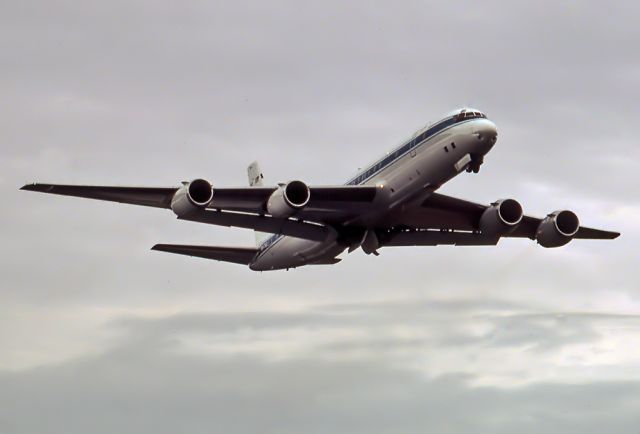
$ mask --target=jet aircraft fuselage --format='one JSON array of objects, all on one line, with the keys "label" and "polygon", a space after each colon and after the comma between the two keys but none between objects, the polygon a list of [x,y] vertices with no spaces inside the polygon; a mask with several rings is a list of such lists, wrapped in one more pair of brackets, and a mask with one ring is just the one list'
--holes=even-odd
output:
[{"label": "jet aircraft fuselage", "polygon": [[[384,223],[396,208],[417,206],[442,185],[460,173],[467,171],[477,171],[485,156],[497,142],[497,127],[482,113],[471,108],[451,113],[441,120],[417,131],[407,140],[349,180],[346,185],[369,185],[378,188],[375,200],[377,205],[370,211],[357,217],[350,225],[366,228],[385,227]],[[260,271],[289,268],[333,259],[347,248],[337,241],[338,233],[324,241],[313,241],[282,235],[273,235],[265,241],[249,268]],[[371,237],[377,237],[374,232],[363,231],[361,242],[370,241]],[[375,252],[379,242],[374,238],[371,252]]]}]

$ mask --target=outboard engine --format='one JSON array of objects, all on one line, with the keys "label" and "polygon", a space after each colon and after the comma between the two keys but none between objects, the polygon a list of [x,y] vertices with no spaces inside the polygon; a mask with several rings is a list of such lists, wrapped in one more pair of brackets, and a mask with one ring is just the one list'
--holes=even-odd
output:
[{"label": "outboard engine", "polygon": [[268,213],[275,217],[282,218],[286,218],[292,215],[298,210],[304,207],[308,202],[310,198],[310,189],[303,181],[295,180],[284,185],[280,185],[271,195],[268,200],[266,206]]},{"label": "outboard engine", "polygon": [[184,217],[198,210],[205,209],[211,202],[213,198],[213,187],[209,182],[203,179],[196,179],[188,183],[185,183],[174,195],[171,202],[171,208],[178,217]]},{"label": "outboard engine", "polygon": [[521,205],[515,199],[503,199],[494,203],[484,211],[479,222],[479,227],[482,233],[486,235],[499,237],[507,234],[515,229],[522,219],[523,215],[523,211]]},{"label": "outboard engine", "polygon": [[540,224],[536,232],[536,241],[542,246],[548,248],[555,247],[559,247],[567,244],[578,231],[580,226],[578,217],[571,211],[565,209],[560,211],[556,211],[548,215]]}]

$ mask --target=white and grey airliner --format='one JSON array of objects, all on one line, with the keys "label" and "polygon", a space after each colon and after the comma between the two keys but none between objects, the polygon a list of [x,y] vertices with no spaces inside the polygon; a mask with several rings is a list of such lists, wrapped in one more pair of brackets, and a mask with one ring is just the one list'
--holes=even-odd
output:
[{"label": "white and grey airliner", "polygon": [[478,172],[485,156],[497,142],[497,128],[481,111],[466,108],[454,111],[439,121],[426,126],[342,185],[308,186],[304,181],[296,180],[269,187],[263,185],[263,176],[256,162],[248,167],[249,187],[220,188],[203,179],[183,182],[182,186],[165,188],[64,185],[36,183],[24,185],[23,190],[81,197],[169,209],[180,219],[209,224],[252,229],[256,231],[256,246],[244,247],[156,244],[155,250],[247,265],[257,271],[287,269],[313,264],[334,264],[341,261],[340,254],[358,249],[375,256],[384,247],[454,245],[461,246],[496,245],[502,237],[529,238],[544,247],[560,247],[574,239],[615,239],[620,233],[582,227],[575,213],[568,210],[555,211],[542,218],[523,215],[522,206],[512,198],[498,200],[489,205],[482,205],[435,192],[446,182],[462,172]]}]

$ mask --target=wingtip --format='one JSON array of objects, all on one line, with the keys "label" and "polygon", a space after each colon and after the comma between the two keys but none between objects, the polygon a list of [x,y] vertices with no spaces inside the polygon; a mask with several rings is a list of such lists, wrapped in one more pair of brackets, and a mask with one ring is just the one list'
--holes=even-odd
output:
[{"label": "wingtip", "polygon": [[150,250],[166,252],[173,252],[172,247],[175,247],[175,245],[169,244],[154,244],[156,245],[152,246]]},{"label": "wingtip", "polygon": [[35,189],[36,184],[37,185],[34,181],[34,183],[28,183],[24,185],[19,190],[32,191]]},{"label": "wingtip", "polygon": [[43,192],[52,192],[56,186],[52,184],[47,184],[32,182],[34,183],[28,183],[21,187],[20,190],[30,191]]},{"label": "wingtip", "polygon": [[603,239],[608,239],[612,240],[618,238],[621,234],[620,232],[612,231],[603,231],[605,232],[605,236],[601,237]]},{"label": "wingtip", "polygon": [[20,190],[31,191],[46,193],[52,193],[56,192],[59,185],[54,184],[40,183],[35,182],[26,184],[20,188]]}]

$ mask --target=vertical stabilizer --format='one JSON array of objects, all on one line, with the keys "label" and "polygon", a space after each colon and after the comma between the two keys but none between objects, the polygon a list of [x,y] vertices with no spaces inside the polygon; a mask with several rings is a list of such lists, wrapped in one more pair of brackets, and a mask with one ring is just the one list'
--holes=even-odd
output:
[{"label": "vertical stabilizer", "polygon": [[263,175],[258,162],[254,161],[249,165],[247,169],[249,184],[251,187],[256,186],[263,186]]},{"label": "vertical stabilizer", "polygon": [[[259,187],[263,186],[263,181],[264,177],[259,164],[256,160],[248,166],[247,170],[249,185],[252,187]],[[271,234],[266,233],[262,232],[254,231],[255,233],[256,245],[258,246],[262,244]]]}]

